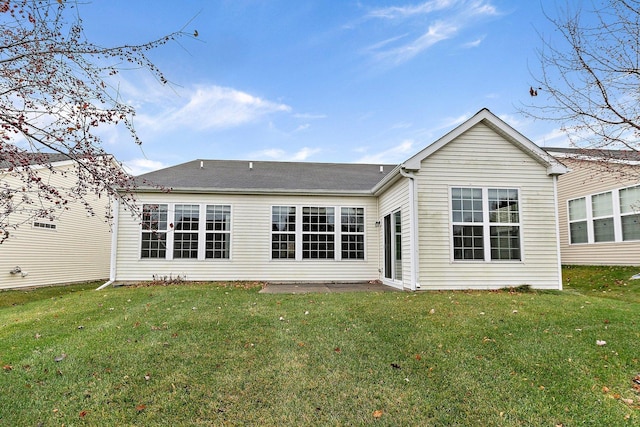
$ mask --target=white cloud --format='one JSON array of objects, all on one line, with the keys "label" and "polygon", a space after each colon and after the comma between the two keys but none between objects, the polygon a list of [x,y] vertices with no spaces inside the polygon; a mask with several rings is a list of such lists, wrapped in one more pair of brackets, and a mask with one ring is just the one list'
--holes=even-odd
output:
[{"label": "white cloud", "polygon": [[[499,15],[496,7],[491,4],[489,0],[430,0],[414,6],[399,6],[375,9],[369,12],[365,18],[372,19],[383,19],[399,26],[404,30],[408,28],[418,28],[423,30],[391,36],[382,41],[370,45],[366,50],[372,53],[377,60],[384,61],[397,65],[409,60],[437,43],[459,36],[463,31],[484,17]],[[467,48],[479,46],[482,41],[482,37],[462,45]]]},{"label": "white cloud", "polygon": [[413,154],[415,141],[411,140],[404,140],[396,146],[378,153],[366,155],[357,160],[357,163],[368,163],[373,164],[386,163],[384,164],[393,163],[398,163],[405,160]]},{"label": "white cloud", "polygon": [[142,158],[134,159],[123,162],[123,166],[126,171],[131,174],[135,176],[143,174],[152,171],[164,168],[166,165],[161,162]]},{"label": "white cloud", "polygon": [[484,39],[484,36],[463,44],[462,47],[465,48],[474,48],[480,46]]},{"label": "white cloud", "polygon": [[310,157],[323,151],[319,148],[304,147],[295,153],[289,153],[282,149],[276,148],[266,149],[251,153],[248,157],[255,159],[285,161],[305,161]]},{"label": "white cloud", "polygon": [[[248,93],[231,88],[212,85],[190,88],[177,99],[179,105],[167,108],[157,114],[141,114],[137,120],[141,125],[154,131],[179,128],[187,128],[199,130],[222,129],[244,125],[273,114],[291,111],[291,107],[285,104],[266,100]],[[179,102],[186,98],[186,102]]]},{"label": "white cloud", "polygon": [[328,117],[326,114],[322,114],[304,113],[297,113],[292,115],[294,116],[292,117],[299,119],[309,120],[313,120],[324,119]]}]

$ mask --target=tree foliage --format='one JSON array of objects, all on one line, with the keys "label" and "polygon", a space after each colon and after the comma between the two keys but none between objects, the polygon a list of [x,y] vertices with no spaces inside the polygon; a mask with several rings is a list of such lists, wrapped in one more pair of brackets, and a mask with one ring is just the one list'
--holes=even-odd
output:
[{"label": "tree foliage", "polygon": [[528,116],[540,119],[557,121],[575,146],[582,148],[640,150],[640,0],[595,0],[583,8],[572,8],[568,2],[565,8],[558,9],[558,17],[547,16],[555,31],[548,39],[542,34],[543,46],[538,52],[541,68],[535,86],[531,88],[532,101],[521,110]]},{"label": "tree foliage", "polygon": [[[82,203],[92,213],[90,199],[96,195],[116,197],[133,206],[131,196],[123,195],[117,189],[132,190],[135,182],[103,148],[98,127],[124,125],[135,143],[141,143],[133,125],[134,109],[121,100],[116,84],[117,76],[125,67],[147,69],[164,85],[168,80],[146,55],[149,51],[185,35],[181,30],[144,44],[104,47],[90,42],[85,36],[77,2],[64,0],[0,0],[0,242],[8,236],[9,230],[35,218],[54,218],[73,202]],[[54,173],[48,153],[55,153],[75,163],[73,183],[63,188],[50,185],[32,165],[38,165]]]}]

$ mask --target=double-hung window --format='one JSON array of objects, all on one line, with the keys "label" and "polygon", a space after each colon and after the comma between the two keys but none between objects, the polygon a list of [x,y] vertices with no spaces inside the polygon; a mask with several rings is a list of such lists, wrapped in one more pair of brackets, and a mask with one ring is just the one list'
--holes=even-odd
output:
[{"label": "double-hung window", "polygon": [[143,204],[142,217],[142,227],[141,258],[161,258],[166,258],[168,217],[168,208],[166,204]]},{"label": "double-hung window", "polygon": [[487,188],[451,188],[452,246],[454,260],[474,260],[478,261],[521,260],[520,218],[519,205],[519,193],[517,189]]},{"label": "double-hung window", "polygon": [[365,252],[364,251],[364,208],[348,207],[341,207],[341,255],[342,259],[364,259]]},{"label": "double-hung window", "polygon": [[571,200],[568,202],[569,218],[570,240],[572,244],[583,243],[588,243],[587,213],[586,206],[586,200],[584,197],[577,199]]},{"label": "double-hung window", "polygon": [[198,247],[199,213],[200,205],[180,205],[176,204],[174,210],[174,228],[173,259],[184,258],[198,258]]},{"label": "double-hung window", "polygon": [[302,207],[302,253],[303,259],[335,259],[335,211],[333,207]]},{"label": "double-hung window", "polygon": [[272,231],[271,238],[272,245],[271,249],[272,259],[296,259],[296,207],[292,206],[273,206],[272,213],[271,227]]},{"label": "double-hung window", "polygon": [[611,242],[615,240],[613,215],[612,192],[607,192],[591,196],[594,237],[594,242]]},{"label": "double-hung window", "polygon": [[622,236],[622,241],[640,240],[640,186],[621,189],[619,193]]},{"label": "double-hung window", "polygon": [[230,255],[231,216],[231,207],[228,205],[206,205],[205,244],[205,259],[228,259]]}]

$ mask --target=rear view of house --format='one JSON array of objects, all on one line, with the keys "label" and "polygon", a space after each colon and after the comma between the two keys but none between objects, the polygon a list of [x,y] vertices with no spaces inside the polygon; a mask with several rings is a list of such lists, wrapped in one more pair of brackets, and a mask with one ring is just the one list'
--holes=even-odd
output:
[{"label": "rear view of house", "polygon": [[570,172],[560,177],[558,187],[561,254],[562,264],[591,265],[640,265],[640,156],[633,151],[560,148],[547,148],[547,152],[553,155],[570,168]]},{"label": "rear view of house", "polygon": [[[96,215],[90,215],[80,202],[70,203],[54,221],[47,218],[30,219],[27,213],[13,213],[8,217],[11,224],[22,224],[15,230],[11,230],[9,236],[0,246],[0,289],[37,286],[103,279],[109,277],[109,250],[111,242],[110,226],[103,220],[108,201],[106,197],[96,198],[90,202]],[[75,164],[61,155],[51,154],[48,159],[55,173],[45,167],[36,164],[29,166],[34,169],[40,178],[59,190],[68,187],[77,180],[75,173]],[[21,179],[7,169],[0,169],[0,189],[20,189],[23,185]],[[39,201],[44,204],[49,203],[44,199]],[[29,196],[38,198],[38,194]]]},{"label": "rear view of house", "polygon": [[379,280],[390,286],[405,289],[490,289],[527,284],[537,288],[561,289],[556,196],[557,176],[567,171],[564,166],[490,112],[486,108],[400,165],[381,165],[197,160],[143,175],[136,195],[143,214],[141,222],[121,208],[117,216],[117,234],[110,280],[124,282],[151,280],[155,277],[180,277],[186,280],[257,280],[275,282],[351,282]]}]

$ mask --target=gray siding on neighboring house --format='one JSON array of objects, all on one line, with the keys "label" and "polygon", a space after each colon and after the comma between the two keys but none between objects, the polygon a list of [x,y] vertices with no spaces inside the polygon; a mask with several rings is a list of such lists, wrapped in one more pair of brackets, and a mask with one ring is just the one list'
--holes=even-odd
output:
[{"label": "gray siding on neighboring house", "polygon": [[[379,217],[376,197],[370,196],[329,196],[257,195],[161,193],[139,193],[138,203],[220,204],[231,206],[231,259],[180,259],[169,260],[161,259],[140,259],[141,225],[126,212],[120,210],[115,281],[121,282],[150,281],[154,276],[180,276],[186,280],[209,281],[253,280],[274,282],[365,281],[378,279],[379,257],[379,235],[375,223]],[[271,259],[271,206],[295,206],[299,208],[305,206],[364,207],[366,220],[365,241],[365,260],[299,260]]]},{"label": "gray siding on neighboring house", "polygon": [[640,265],[640,241],[626,241],[614,243],[590,243],[570,244],[569,235],[568,200],[640,184],[640,166],[625,166],[618,163],[603,164],[596,162],[559,157],[572,171],[559,178],[558,188],[561,259],[563,264],[574,265]]},{"label": "gray siding on neighboring house", "polygon": [[[482,123],[479,123],[424,160],[421,170],[417,173],[419,196],[420,263],[419,280],[422,289],[480,289],[513,286],[526,284],[539,288],[558,289],[561,285],[556,236],[554,178],[546,174],[546,168],[524,152]],[[464,187],[519,188],[520,201],[522,261],[454,261],[452,253],[452,236],[450,189],[455,186]]]},{"label": "gray siding on neighboring house", "polygon": [[[34,220],[40,224],[55,225],[55,229],[33,226],[33,220],[21,225],[17,230],[10,232],[10,238],[0,245],[0,288],[26,287],[105,279],[109,277],[110,252],[111,240],[110,226],[105,221],[107,197],[93,199],[92,203],[96,216],[89,216],[81,203],[71,203],[69,209],[61,213],[60,218],[52,222],[46,219]],[[69,175],[65,177],[59,174],[51,175],[48,169],[39,169],[42,177],[55,186],[60,188],[68,185],[68,180],[76,180],[70,161],[54,166],[59,171],[67,171]],[[3,184],[20,185],[20,181],[0,172],[0,180]],[[23,221],[24,217],[15,213],[9,220],[14,223]],[[8,273],[18,265],[27,275]]]}]

